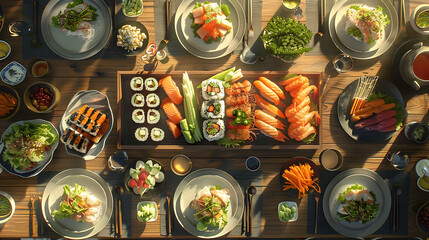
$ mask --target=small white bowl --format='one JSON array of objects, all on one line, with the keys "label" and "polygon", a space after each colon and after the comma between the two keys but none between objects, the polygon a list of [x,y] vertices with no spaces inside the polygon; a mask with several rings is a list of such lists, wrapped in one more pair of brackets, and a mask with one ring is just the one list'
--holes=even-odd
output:
[{"label": "small white bowl", "polygon": [[137,219],[141,222],[152,222],[156,220],[158,216],[158,208],[156,202],[152,201],[142,201],[137,204],[137,213],[138,215],[139,209],[140,211],[142,205],[145,204],[153,204],[155,207],[155,216],[149,220],[147,221],[139,220],[141,219],[137,216]]},{"label": "small white bowl", "polygon": [[22,65],[15,61],[13,61],[10,63],[1,70],[0,75],[1,79],[7,84],[14,86],[20,83],[25,79],[26,75],[26,68]]},{"label": "small white bowl", "polygon": [[281,208],[282,205],[286,203],[288,204],[289,208],[294,207],[296,208],[296,211],[293,218],[292,219],[288,221],[283,221],[279,216],[279,220],[282,222],[295,222],[298,218],[298,207],[296,203],[291,201],[283,201],[278,204],[278,213],[280,212]]},{"label": "small white bowl", "polygon": [[0,40],[1,43],[5,43],[9,48],[9,50],[4,57],[0,58],[0,60],[4,60],[5,59],[10,55],[11,51],[11,46],[6,41]]},{"label": "small white bowl", "polygon": [[424,30],[421,28],[417,26],[416,22],[415,22],[417,17],[421,12],[429,10],[429,4],[422,4],[416,7],[411,15],[410,20],[410,24],[414,31],[415,31],[420,34],[425,35],[429,35],[429,30]]},{"label": "small white bowl", "polygon": [[[136,15],[130,15],[125,12],[125,8],[123,7],[122,6],[122,11],[125,16],[128,17],[136,17],[140,16],[143,12],[144,7],[143,4],[143,0],[138,0],[141,1],[142,5],[140,13]],[[128,0],[130,1],[132,0]],[[123,2],[122,0],[121,2]]]},{"label": "small white bowl", "polygon": [[2,191],[0,191],[0,195],[1,195],[7,198],[11,204],[12,210],[10,214],[8,216],[4,217],[0,217],[0,224],[6,223],[13,215],[15,211],[15,202],[13,198],[7,193]]}]

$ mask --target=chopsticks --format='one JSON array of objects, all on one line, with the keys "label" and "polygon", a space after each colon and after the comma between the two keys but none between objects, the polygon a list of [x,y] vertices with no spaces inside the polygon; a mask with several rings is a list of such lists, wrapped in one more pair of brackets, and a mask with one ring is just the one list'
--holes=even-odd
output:
[{"label": "chopsticks", "polygon": [[166,18],[166,31],[164,39],[164,42],[167,44],[169,41],[169,35],[171,19],[171,0],[166,0],[165,4]]},{"label": "chopsticks", "polygon": [[116,186],[115,189],[115,195],[116,197],[115,202],[114,206],[115,204],[115,236],[120,238],[122,235],[122,214],[121,207],[122,209],[121,202],[121,194],[123,190],[121,186]]},{"label": "chopsticks", "polygon": [[363,76],[365,77],[360,77],[358,81],[358,85],[355,91],[353,98],[352,108],[351,109],[350,114],[353,114],[364,106],[367,101],[368,98],[372,92],[377,82],[379,77],[377,76]]},{"label": "chopsticks", "polygon": [[170,194],[171,194],[168,190],[167,192],[166,198],[167,202],[167,206],[168,218],[168,223],[167,236],[172,235],[173,230],[171,218],[171,199]]},{"label": "chopsticks", "polygon": [[34,204],[35,200],[35,196],[33,193],[30,197],[30,226],[31,230],[30,231],[31,237],[36,237],[37,235],[37,227],[34,226],[34,218],[35,208]]},{"label": "chopsticks", "polygon": [[320,0],[319,17],[319,23],[318,34],[321,36],[323,36],[324,27],[324,23],[326,11],[326,0]]},{"label": "chopsticks", "polygon": [[[39,222],[40,226],[40,234],[42,237],[45,233],[44,225],[43,221],[41,221]],[[38,198],[40,206],[40,210],[41,212],[43,211],[42,208],[42,196],[40,195],[38,195]]]}]

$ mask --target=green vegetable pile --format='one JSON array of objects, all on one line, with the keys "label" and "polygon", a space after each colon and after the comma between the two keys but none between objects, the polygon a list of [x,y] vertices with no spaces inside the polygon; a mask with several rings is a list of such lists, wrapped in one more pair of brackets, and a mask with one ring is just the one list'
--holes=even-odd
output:
[{"label": "green vegetable pile", "polygon": [[289,207],[290,206],[286,203],[284,203],[280,205],[278,213],[279,217],[280,220],[285,222],[290,221],[294,218],[297,213],[297,210],[295,206]]},{"label": "green vegetable pile", "polygon": [[280,57],[286,60],[293,60],[297,58],[305,52],[309,52],[312,48],[310,47],[305,47],[310,41],[313,34],[305,25],[298,22],[292,19],[288,18],[286,19],[280,16],[276,16],[269,21],[261,37],[266,51],[269,54],[275,56]]},{"label": "green vegetable pile", "polygon": [[69,197],[61,202],[58,211],[56,208],[52,213],[55,219],[56,218],[62,219],[69,218],[74,214],[77,213],[82,213],[84,212],[88,209],[84,207],[87,204],[81,199],[80,195],[85,192],[85,187],[79,185],[75,183],[75,187],[73,191],[71,189],[68,185],[63,186],[64,194]]},{"label": "green vegetable pile", "polygon": [[[348,222],[356,222],[360,221],[364,224],[369,221],[376,218],[376,216],[379,210],[379,204],[374,202],[364,201],[363,200],[359,201],[348,201],[344,196],[348,193],[353,190],[365,190],[364,186],[360,185],[357,183],[347,188],[343,193],[340,193],[337,199],[339,202],[343,204],[347,202],[348,207],[345,207],[348,214],[336,213],[340,216],[339,220],[345,220]],[[375,195],[371,190],[370,193],[375,201],[376,199]]]},{"label": "green vegetable pile", "polygon": [[189,78],[188,74],[185,72],[183,75],[183,82],[182,86],[184,95],[184,99],[185,119],[180,120],[180,127],[181,131],[185,138],[186,142],[192,144],[196,142],[200,142],[203,138],[202,129],[202,124],[201,117],[199,111],[199,107],[192,82]]},{"label": "green vegetable pile", "polygon": [[4,217],[9,215],[11,213],[12,209],[11,203],[10,202],[5,196],[1,195],[0,196],[0,217]]},{"label": "green vegetable pile", "polygon": [[398,130],[401,128],[402,124],[403,121],[406,116],[406,113],[402,107],[402,106],[394,97],[381,93],[372,93],[368,98],[368,102],[378,99],[384,99],[385,103],[395,103],[395,107],[393,109],[396,113],[395,117],[397,121],[396,124],[396,130]]},{"label": "green vegetable pile", "polygon": [[123,0],[121,4],[126,15],[130,16],[134,16],[139,15],[142,13],[143,9],[143,5],[142,0]]},{"label": "green vegetable pile", "polygon": [[144,203],[140,205],[140,209],[138,209],[137,216],[138,220],[145,222],[147,222],[153,219],[156,219],[156,208],[157,206],[153,203]]},{"label": "green vegetable pile", "polygon": [[97,9],[89,5],[85,6],[87,7],[81,11],[76,10],[71,8],[84,3],[83,0],[73,0],[73,2],[69,3],[66,8],[68,8],[64,12],[60,11],[57,15],[52,17],[52,26],[60,28],[64,28],[73,32],[75,32],[81,22],[86,21],[88,22],[96,20],[99,15],[95,13]]},{"label": "green vegetable pile", "polygon": [[6,149],[3,153],[3,160],[9,162],[12,168],[20,170],[29,169],[44,160],[44,152],[49,150],[51,145],[58,141],[58,135],[52,132],[51,125],[47,124],[34,124],[29,122],[22,125],[16,124],[12,126],[12,133],[5,134],[2,140],[5,144]]}]

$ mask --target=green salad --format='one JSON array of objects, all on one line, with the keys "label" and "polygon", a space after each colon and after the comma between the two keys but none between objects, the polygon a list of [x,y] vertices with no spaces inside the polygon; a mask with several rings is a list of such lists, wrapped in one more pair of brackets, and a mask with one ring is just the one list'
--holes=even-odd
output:
[{"label": "green salad", "polygon": [[47,124],[36,124],[29,122],[27,122],[22,125],[16,124],[12,125],[12,132],[4,134],[2,141],[5,145],[6,150],[3,153],[3,160],[8,161],[12,168],[20,170],[25,170],[30,169],[45,159],[44,152],[50,150],[50,146],[58,141],[58,135],[52,131],[51,125]]},{"label": "green salad", "polygon": [[337,199],[340,204],[341,204],[338,210],[337,215],[339,215],[339,220],[344,220],[348,222],[360,222],[364,224],[371,220],[375,219],[379,210],[379,205],[376,201],[376,196],[372,191],[368,191],[365,187],[357,183],[347,188],[343,193],[340,193]]},{"label": "green salad", "polygon": [[99,15],[95,13],[98,10],[92,6],[85,3],[81,0],[72,0],[74,1],[69,3],[64,11],[60,11],[57,15],[52,17],[52,26],[66,29],[70,31],[74,32],[80,29],[80,28],[85,29],[89,26],[82,26],[81,22],[86,22],[95,21]]},{"label": "green salad", "polygon": [[60,203],[58,211],[57,209],[52,212],[52,215],[56,218],[62,219],[69,218],[73,215],[75,214],[82,213],[86,211],[86,208],[82,205],[86,205],[83,200],[81,196],[85,191],[85,187],[77,184],[75,182],[75,186],[74,189],[71,189],[70,186],[66,185],[63,187],[64,193],[67,197]]}]

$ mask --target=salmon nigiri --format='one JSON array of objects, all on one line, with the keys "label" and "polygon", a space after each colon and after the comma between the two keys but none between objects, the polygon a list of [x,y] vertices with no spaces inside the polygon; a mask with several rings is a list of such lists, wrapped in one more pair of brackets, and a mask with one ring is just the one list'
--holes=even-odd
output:
[{"label": "salmon nigiri", "polygon": [[260,120],[256,119],[255,122],[255,126],[265,135],[274,139],[278,141],[285,142],[285,139],[288,139],[283,133],[274,127]]},{"label": "salmon nigiri", "polygon": [[268,100],[269,100],[276,105],[279,105],[280,101],[280,99],[278,95],[271,89],[262,82],[258,80],[257,79],[254,83],[255,87],[262,93],[260,94],[266,96]]},{"label": "salmon nigiri", "polygon": [[264,112],[264,111],[257,109],[259,110],[255,110],[255,118],[258,120],[260,120],[278,129],[284,130],[285,129],[285,125],[282,122],[271,115]]},{"label": "salmon nigiri", "polygon": [[165,98],[162,102],[162,104],[161,106],[169,119],[175,124],[179,124],[182,119],[182,117],[179,111],[176,106],[169,98]]},{"label": "salmon nigiri", "polygon": [[272,81],[267,78],[263,77],[259,77],[259,81],[260,81],[264,84],[269,88],[275,92],[281,99],[285,99],[285,96],[283,92],[279,86]]},{"label": "salmon nigiri", "polygon": [[177,105],[181,104],[181,103],[183,100],[183,98],[179,90],[179,89],[174,81],[171,76],[167,76],[159,81],[159,84],[164,90],[173,103]]},{"label": "salmon nigiri", "polygon": [[260,96],[258,94],[254,94],[255,98],[255,101],[257,105],[263,109],[276,115],[280,117],[281,118],[285,118],[285,116],[281,110],[280,110],[276,107],[265,100]]}]

